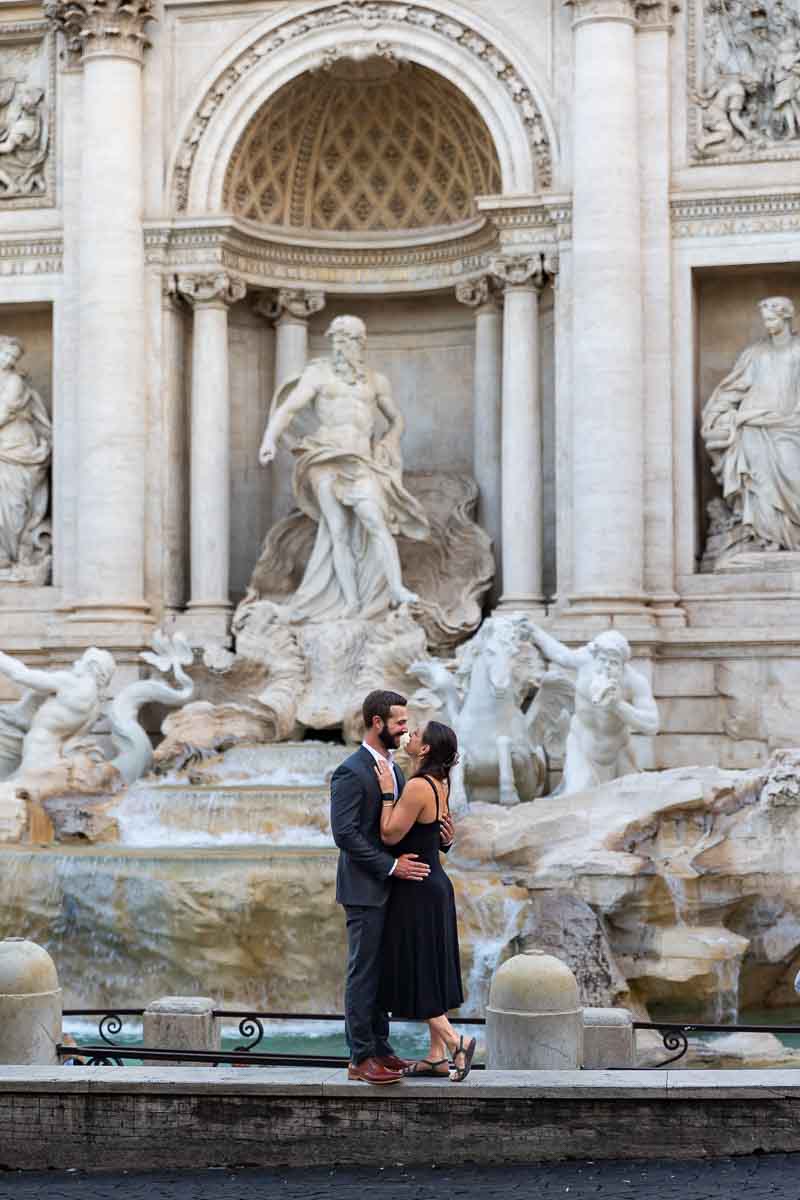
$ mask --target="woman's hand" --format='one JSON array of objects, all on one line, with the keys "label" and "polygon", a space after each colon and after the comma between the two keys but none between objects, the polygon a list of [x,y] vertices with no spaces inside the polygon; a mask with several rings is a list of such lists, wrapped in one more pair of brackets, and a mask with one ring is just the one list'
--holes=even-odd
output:
[{"label": "woman's hand", "polygon": [[382,794],[390,794],[394,795],[395,789],[395,776],[390,762],[386,759],[381,758],[380,762],[375,764],[375,770],[380,790]]}]

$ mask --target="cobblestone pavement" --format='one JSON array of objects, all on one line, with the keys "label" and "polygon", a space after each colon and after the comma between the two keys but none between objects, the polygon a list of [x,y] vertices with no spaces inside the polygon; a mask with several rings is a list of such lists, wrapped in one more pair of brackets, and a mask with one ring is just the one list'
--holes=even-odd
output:
[{"label": "cobblestone pavement", "polygon": [[84,1174],[80,1172],[0,1173],[0,1200],[242,1200],[424,1200],[513,1200],[524,1197],[528,1200],[676,1200],[794,1200],[800,1199],[800,1154],[763,1156],[693,1162],[583,1162],[511,1167],[319,1169],[290,1171],[217,1169],[204,1171]]}]

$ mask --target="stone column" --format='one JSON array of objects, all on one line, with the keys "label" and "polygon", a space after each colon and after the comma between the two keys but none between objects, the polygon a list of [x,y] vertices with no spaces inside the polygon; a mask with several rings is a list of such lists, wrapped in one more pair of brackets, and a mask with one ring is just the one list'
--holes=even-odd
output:
[{"label": "stone column", "polygon": [[151,19],[151,0],[56,0],[48,7],[51,18],[65,34],[68,53],[83,63],[83,86],[78,285],[80,309],[78,415],[77,577],[75,582],[74,617],[94,624],[112,622],[111,637],[119,622],[134,622],[139,631],[147,610],[144,587],[145,503],[147,404],[145,381],[145,292],[142,217],[143,195],[143,100],[142,71],[146,25]]},{"label": "stone column", "polygon": [[217,640],[227,638],[230,613],[229,580],[230,542],[230,410],[228,342],[228,305],[245,298],[245,284],[223,272],[212,275],[182,275],[178,277],[178,290],[193,306],[190,466],[190,573],[189,632],[195,636]]},{"label": "stone column", "polygon": [[477,279],[463,282],[456,286],[456,299],[475,311],[474,379],[473,390],[473,473],[479,489],[478,520],[492,539],[497,573],[497,583],[502,577],[501,459],[502,451],[501,416],[502,344],[502,309],[495,282],[491,276],[483,276]]},{"label": "stone column", "polygon": [[491,263],[491,274],[504,286],[502,393],[502,548],[501,553],[503,564],[501,609],[530,612],[542,616],[545,612],[542,585],[543,543],[542,514],[542,427],[538,321],[539,295],[555,262],[546,263],[543,253],[532,254],[500,256]]},{"label": "stone column", "polygon": [[642,274],[636,56],[636,6],[633,0],[573,0],[574,27],[573,192],[573,448],[574,593],[571,599],[575,613],[596,614],[604,625],[611,616],[630,614],[641,623],[643,616],[643,531]]},{"label": "stone column", "polygon": [[[256,301],[256,311],[274,323],[276,340],[274,385],[275,393],[289,380],[301,374],[308,360],[308,326],[310,318],[325,307],[325,294],[321,291],[306,291],[301,289],[281,288],[275,297],[263,295]],[[292,486],[292,459],[286,451],[280,448],[271,468],[272,489],[271,508],[273,524],[287,515],[294,505]]]},{"label": "stone column", "polygon": [[644,583],[653,615],[661,627],[679,627],[687,623],[675,589],[675,559],[672,384],[671,356],[672,322],[671,236],[669,203],[671,139],[670,114],[670,71],[673,0],[657,0],[639,8],[639,33],[637,38],[638,108],[642,222],[644,450],[645,472],[644,550]]}]

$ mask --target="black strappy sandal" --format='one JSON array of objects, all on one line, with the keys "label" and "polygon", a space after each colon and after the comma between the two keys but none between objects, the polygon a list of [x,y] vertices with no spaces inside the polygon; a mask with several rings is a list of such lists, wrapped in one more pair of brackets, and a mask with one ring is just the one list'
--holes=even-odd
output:
[{"label": "black strappy sandal", "polygon": [[[436,1071],[434,1068],[447,1064],[448,1060],[444,1059],[433,1061],[424,1059],[408,1065],[403,1072],[404,1076],[410,1078],[421,1078],[430,1077],[443,1079],[448,1077],[449,1073]],[[427,1069],[417,1069],[422,1062]]]},{"label": "black strappy sandal", "polygon": [[[453,1063],[454,1069],[450,1073],[449,1077],[451,1082],[463,1082],[470,1073],[472,1061],[476,1047],[476,1039],[472,1037],[465,1047],[463,1034],[459,1040],[459,1046],[453,1054]],[[456,1059],[459,1054],[463,1054],[464,1058],[464,1063],[463,1067],[458,1067],[456,1063]]]}]

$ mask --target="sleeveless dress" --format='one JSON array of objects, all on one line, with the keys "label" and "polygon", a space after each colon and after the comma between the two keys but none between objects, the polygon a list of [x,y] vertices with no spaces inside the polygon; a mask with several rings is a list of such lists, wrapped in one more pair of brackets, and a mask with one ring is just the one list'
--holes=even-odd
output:
[{"label": "sleeveless dress", "polygon": [[439,799],[438,792],[430,777],[423,776],[436,794],[436,821],[416,822],[402,840],[392,848],[395,857],[412,852],[429,865],[430,873],[423,883],[393,878],[388,902],[383,937],[381,978],[379,994],[380,1007],[398,1019],[422,1020],[441,1015],[461,1005],[463,1000],[455,900],[452,883],[440,863]]}]

